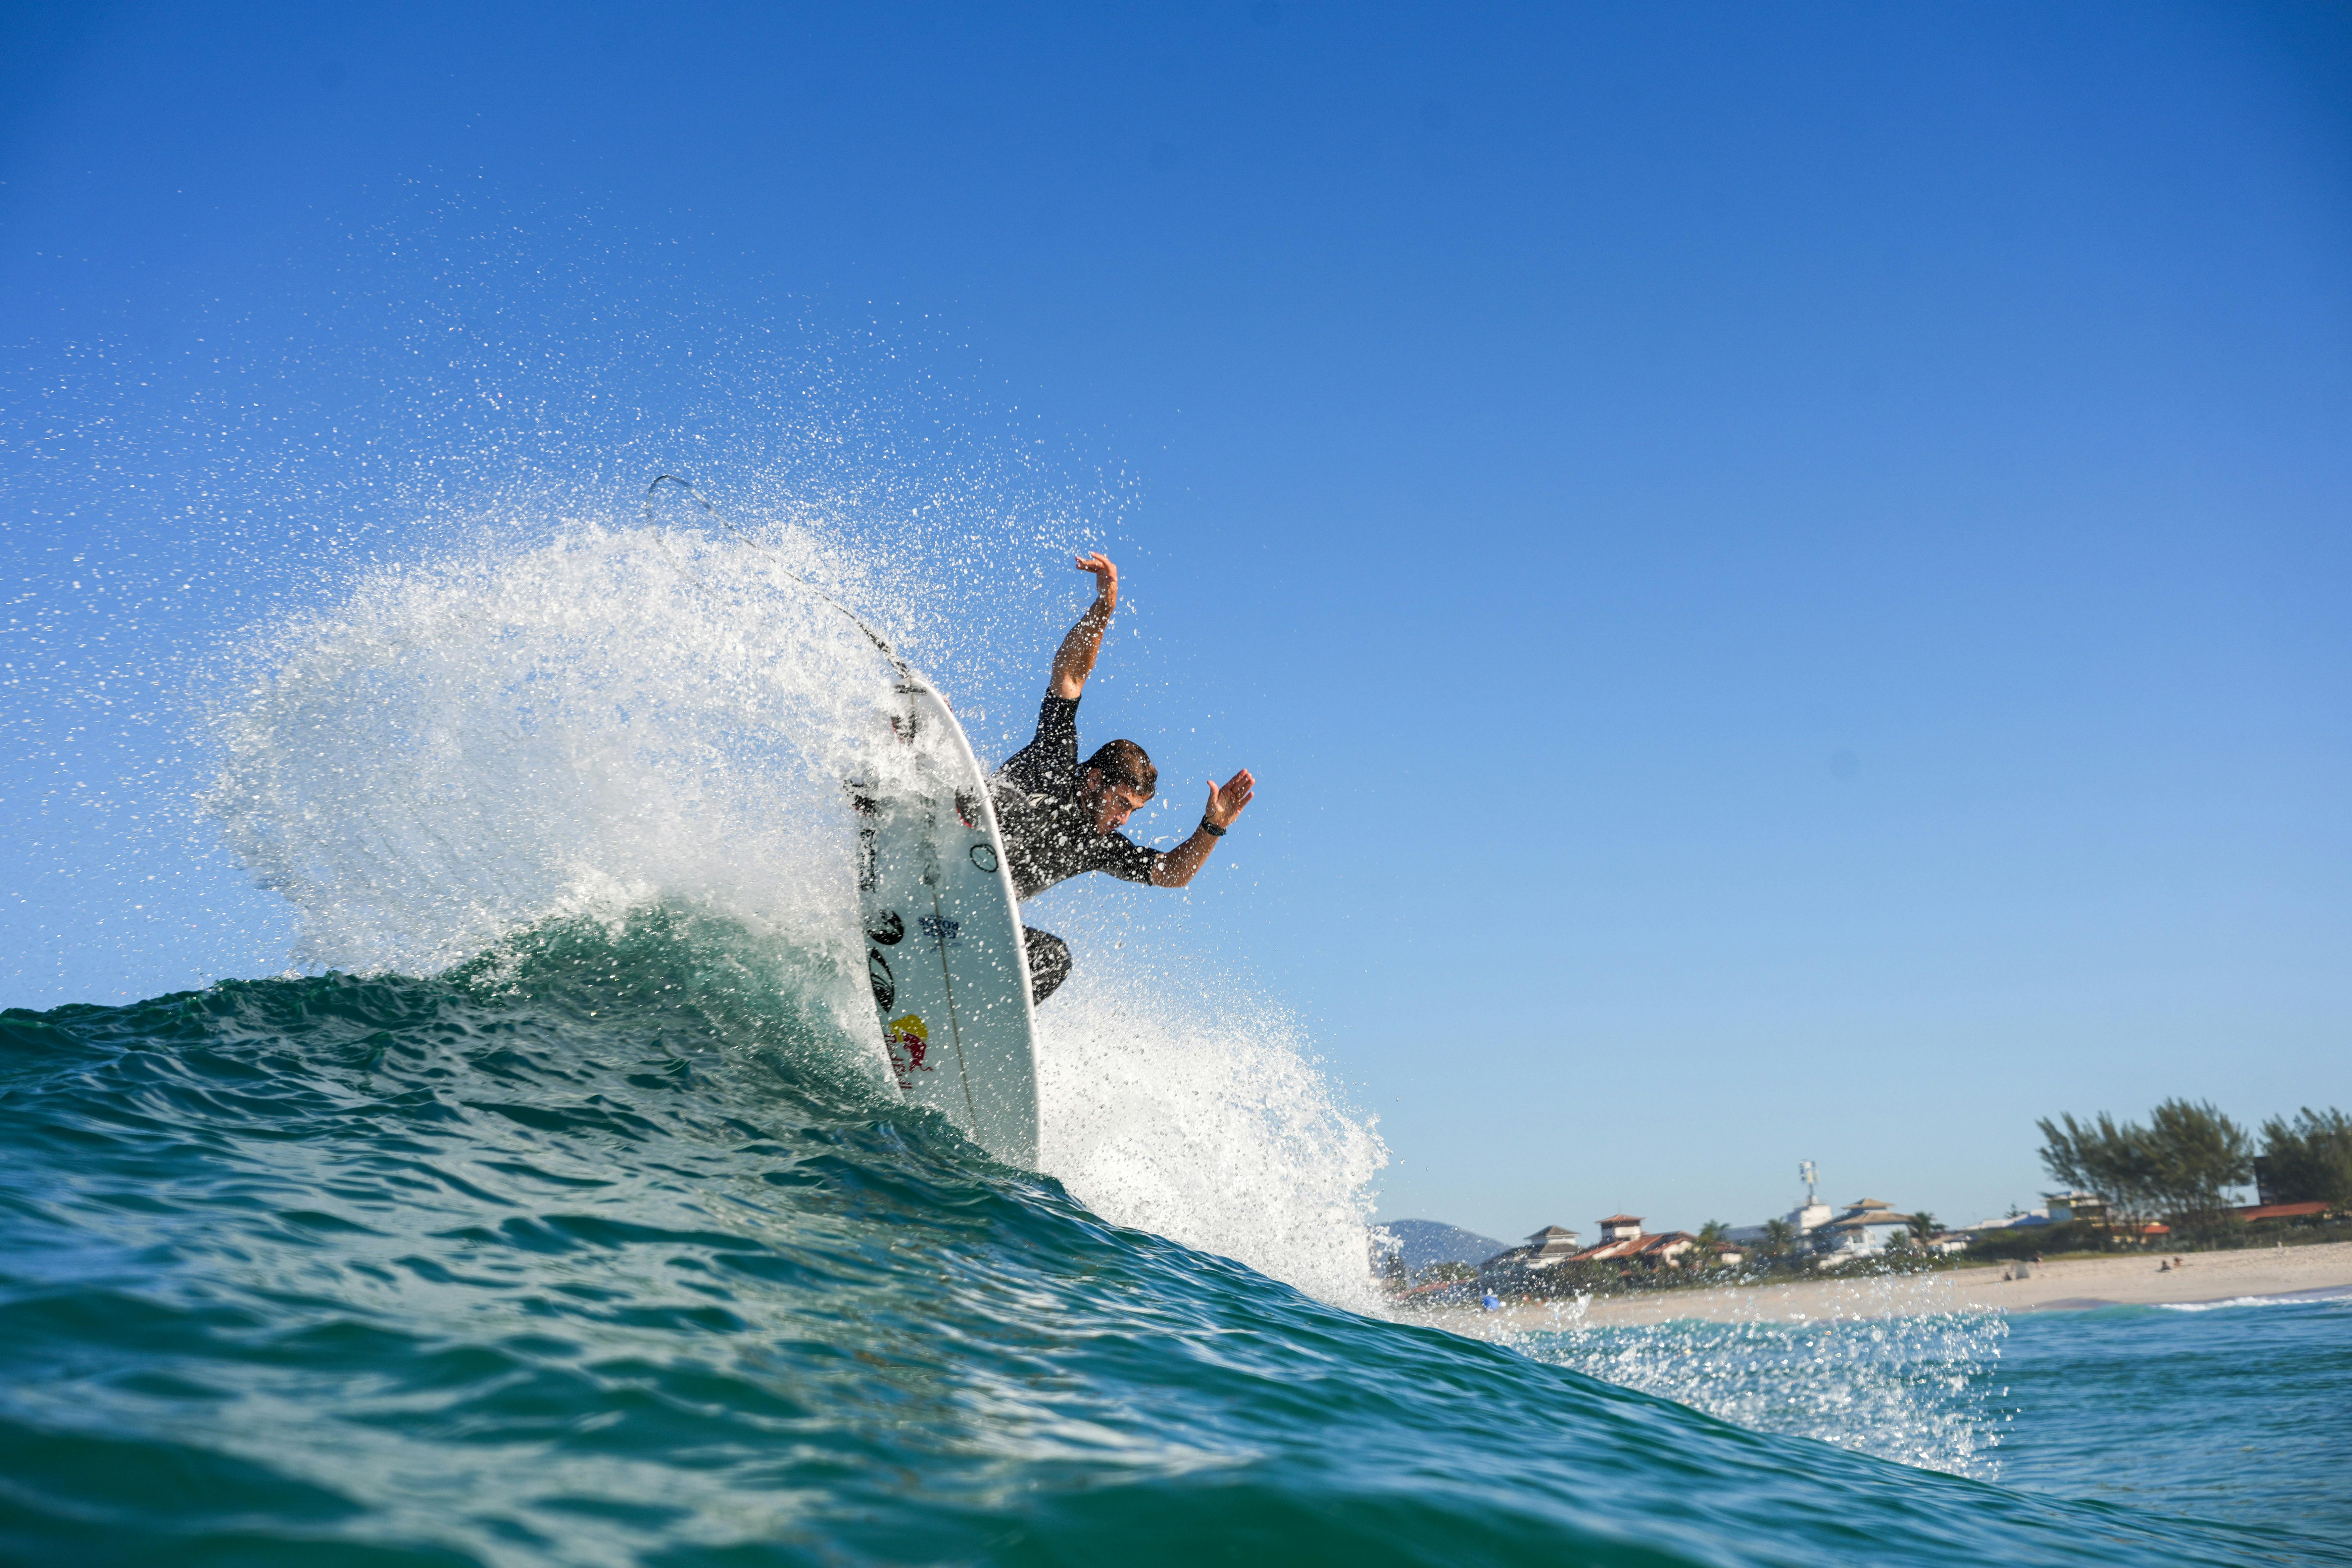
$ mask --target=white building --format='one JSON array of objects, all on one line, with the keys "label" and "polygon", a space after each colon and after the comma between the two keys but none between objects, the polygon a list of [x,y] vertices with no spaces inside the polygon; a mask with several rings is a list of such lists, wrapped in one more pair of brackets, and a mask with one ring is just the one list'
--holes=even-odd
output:
[{"label": "white building", "polygon": [[[1817,1200],[1817,1171],[1813,1161],[1800,1162],[1799,1175],[1808,1187],[1805,1203],[1782,1216],[1794,1233],[1796,1241],[1801,1247],[1813,1233],[1833,1218],[1833,1209]],[[1769,1226],[1759,1225],[1729,1228],[1725,1233],[1726,1240],[1735,1243],[1752,1245],[1767,1241],[1769,1234]]]},{"label": "white building", "polygon": [[1912,1216],[1893,1212],[1890,1205],[1879,1200],[1866,1198],[1855,1201],[1841,1214],[1814,1228],[1813,1247],[1827,1259],[1838,1261],[1885,1252],[1898,1235],[1908,1237]]},{"label": "white building", "polygon": [[1552,1224],[1530,1235],[1523,1245],[1507,1249],[1486,1261],[1481,1268],[1517,1267],[1531,1270],[1545,1269],[1576,1256],[1580,1249],[1577,1232]]},{"label": "white building", "polygon": [[1545,1268],[1573,1257],[1580,1250],[1579,1233],[1553,1224],[1527,1238],[1529,1253],[1525,1259],[1526,1267],[1534,1269]]}]

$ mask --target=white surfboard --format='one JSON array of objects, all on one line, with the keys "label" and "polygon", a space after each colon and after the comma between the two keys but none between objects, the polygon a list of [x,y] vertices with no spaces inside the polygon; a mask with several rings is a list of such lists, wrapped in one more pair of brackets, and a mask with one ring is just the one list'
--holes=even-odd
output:
[{"label": "white surfboard", "polygon": [[[858,879],[871,984],[893,1077],[909,1100],[941,1111],[985,1151],[1009,1163],[1034,1168],[1038,1143],[1033,1009],[1017,904],[983,773],[960,724],[929,683],[894,651],[887,639],[820,585],[803,580],[802,587],[851,620],[897,672],[891,724],[899,746],[869,784],[849,786],[859,826]],[[641,515],[650,522],[656,491],[666,483],[685,490],[709,517],[756,551],[776,553],[718,511],[689,480],[666,472],[649,481]]]},{"label": "white surfboard", "polygon": [[893,1076],[908,1100],[940,1111],[990,1154],[1008,1163],[1034,1168],[1038,1123],[1030,981],[1014,894],[983,772],[956,719],[928,683],[910,672],[898,683],[892,726],[901,749],[874,784],[851,786],[858,818],[858,882],[871,984]]}]

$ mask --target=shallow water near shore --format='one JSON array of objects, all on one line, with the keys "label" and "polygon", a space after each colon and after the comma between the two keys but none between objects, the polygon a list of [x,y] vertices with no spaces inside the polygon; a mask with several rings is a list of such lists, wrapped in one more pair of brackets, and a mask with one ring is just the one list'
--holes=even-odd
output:
[{"label": "shallow water near shore", "polygon": [[2324,1300],[2276,1299],[2027,1314],[2013,1320],[2002,1363],[2007,1422],[2001,1457],[2004,1481],[2037,1490],[2110,1500],[2128,1507],[2285,1526],[2339,1542],[2352,1541],[2352,1494],[2342,1485],[2342,1459],[2352,1448],[2352,1291]]},{"label": "shallow water near shore", "polygon": [[1804,1321],[1761,1317],[1738,1321],[1679,1320],[1650,1326],[1587,1325],[1570,1309],[1554,1328],[1503,1333],[1501,1339],[1531,1357],[1664,1395],[1754,1429],[1787,1434],[2053,1496],[2102,1500],[2137,1510],[2280,1527],[2327,1542],[2352,1542],[2352,1504],[2337,1483],[2338,1458],[2352,1444],[2352,1292],[2328,1290],[2306,1297],[2010,1314],[1981,1308]]}]

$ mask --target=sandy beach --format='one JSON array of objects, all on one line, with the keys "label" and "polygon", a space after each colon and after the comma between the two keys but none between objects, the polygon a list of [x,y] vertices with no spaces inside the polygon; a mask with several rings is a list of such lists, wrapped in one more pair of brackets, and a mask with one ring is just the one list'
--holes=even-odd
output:
[{"label": "sandy beach", "polygon": [[2160,1272],[2157,1256],[2070,1260],[2034,1266],[2026,1279],[2006,1279],[2004,1267],[1990,1266],[1908,1277],[1832,1279],[1583,1300],[1581,1304],[1545,1302],[1488,1313],[1460,1311],[1444,1314],[1444,1326],[1469,1332],[1540,1331],[1570,1318],[1590,1325],[1638,1325],[1692,1319],[1717,1321],[1801,1321],[1897,1316],[1989,1308],[2012,1311],[2082,1309],[2119,1304],[2180,1304],[2336,1291],[2352,1295],[2352,1241],[2279,1249],[2186,1254],[2183,1268]]}]

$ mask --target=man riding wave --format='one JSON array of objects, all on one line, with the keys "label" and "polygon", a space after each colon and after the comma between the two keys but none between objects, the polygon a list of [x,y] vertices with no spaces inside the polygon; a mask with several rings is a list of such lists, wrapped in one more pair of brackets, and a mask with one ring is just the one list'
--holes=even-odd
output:
[{"label": "man riding wave", "polygon": [[[1166,852],[1139,845],[1118,830],[1156,794],[1157,770],[1140,745],[1126,738],[1108,742],[1080,764],[1075,719],[1085,684],[1099,656],[1102,638],[1118,604],[1118,568],[1099,552],[1078,558],[1075,565],[1097,578],[1097,597],[1063,640],[1055,657],[1034,737],[991,776],[989,784],[1016,895],[1023,901],[1083,871],[1103,871],[1128,880],[1174,889],[1187,886],[1254,795],[1255,778],[1244,768],[1221,787],[1211,781],[1202,820],[1187,840]],[[1067,943],[1049,932],[1023,927],[1034,1002],[1042,1003],[1069,975],[1072,961]]]}]

